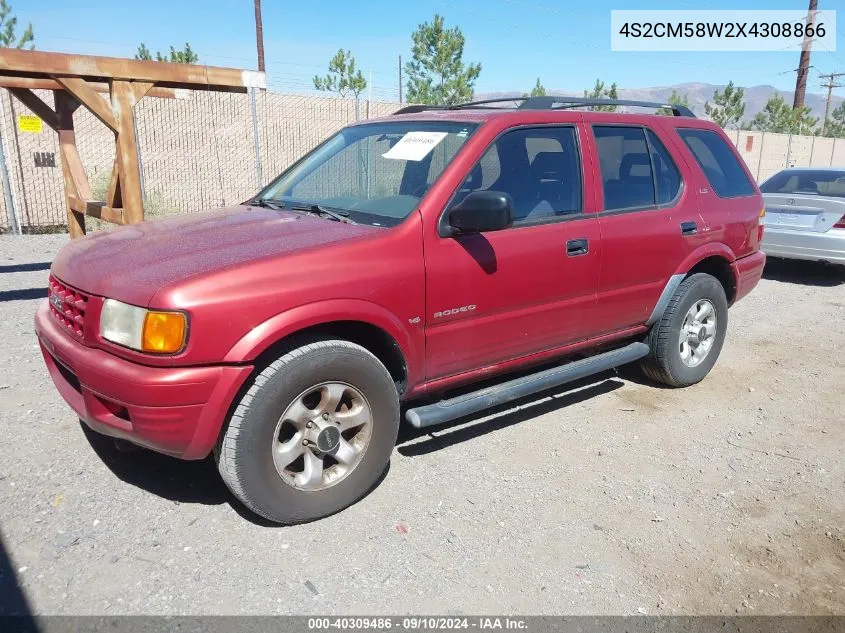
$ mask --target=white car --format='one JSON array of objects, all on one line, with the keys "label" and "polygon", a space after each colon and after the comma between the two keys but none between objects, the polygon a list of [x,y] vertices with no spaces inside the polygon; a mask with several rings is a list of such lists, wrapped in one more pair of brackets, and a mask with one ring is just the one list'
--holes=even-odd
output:
[{"label": "white car", "polygon": [[810,168],[786,169],[774,175],[760,185],[766,208],[766,226],[761,248],[770,256],[794,259],[821,261],[845,265],[845,168]]}]

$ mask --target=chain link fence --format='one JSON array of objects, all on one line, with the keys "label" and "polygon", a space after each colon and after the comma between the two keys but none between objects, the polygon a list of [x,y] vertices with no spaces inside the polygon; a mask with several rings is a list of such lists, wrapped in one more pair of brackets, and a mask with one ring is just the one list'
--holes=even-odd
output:
[{"label": "chain link fence", "polygon": [[[181,90],[175,99],[146,97],[134,107],[146,218],[179,213],[187,213],[242,202],[312,148],[340,128],[357,120],[386,116],[400,107],[400,103],[347,99],[257,91],[246,94]],[[66,213],[57,135],[45,125],[39,128],[31,112],[5,90],[0,90],[0,133],[9,185],[0,197],[0,232],[15,231],[30,233],[66,230]],[[845,166],[845,140],[735,130],[727,132],[759,182],[786,166]],[[103,199],[109,182],[115,151],[114,135],[85,108],[79,108],[74,115],[77,143],[94,198]],[[53,92],[36,91],[47,104],[53,106]],[[103,224],[88,217],[88,225],[95,229]]]},{"label": "chain link fence", "polygon": [[[347,99],[257,91],[248,94],[198,91],[179,91],[176,99],[146,97],[135,106],[136,131],[146,218],[186,213],[243,202],[304,154],[340,128],[355,121],[389,115],[401,106],[397,103]],[[67,230],[64,191],[57,135],[45,125],[33,127],[32,113],[5,90],[0,90],[0,130],[9,182],[8,195],[0,196],[0,232],[38,233]],[[74,112],[77,146],[95,199],[105,199],[115,154],[114,134],[83,107]],[[49,106],[54,106],[52,91],[35,91]],[[103,224],[89,217],[86,223],[95,229]],[[5,200],[11,197],[13,214]]]}]

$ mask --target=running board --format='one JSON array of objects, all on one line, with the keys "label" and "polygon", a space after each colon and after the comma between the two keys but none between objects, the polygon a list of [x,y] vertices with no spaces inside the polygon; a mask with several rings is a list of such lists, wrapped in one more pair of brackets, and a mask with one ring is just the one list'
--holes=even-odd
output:
[{"label": "running board", "polygon": [[518,378],[490,387],[431,404],[406,410],[406,419],[414,428],[423,428],[436,425],[490,408],[529,395],[552,388],[638,360],[649,353],[649,347],[645,343],[635,342],[624,347]]}]

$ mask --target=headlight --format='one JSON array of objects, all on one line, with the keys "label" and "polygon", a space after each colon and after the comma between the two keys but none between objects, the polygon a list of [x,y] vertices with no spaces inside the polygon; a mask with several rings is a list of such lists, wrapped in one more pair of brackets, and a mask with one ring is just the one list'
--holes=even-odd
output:
[{"label": "headlight", "polygon": [[100,337],[120,345],[144,352],[161,353],[174,353],[180,351],[186,342],[187,324],[186,316],[180,312],[159,311],[149,310],[110,299],[105,299],[100,318]]}]

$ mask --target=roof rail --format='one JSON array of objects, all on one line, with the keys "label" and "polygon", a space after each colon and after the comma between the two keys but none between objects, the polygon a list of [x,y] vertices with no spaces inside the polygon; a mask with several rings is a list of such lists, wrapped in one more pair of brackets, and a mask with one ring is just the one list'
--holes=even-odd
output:
[{"label": "roof rail", "polygon": [[416,113],[432,110],[440,110],[447,109],[448,106],[415,105],[410,105],[401,108],[393,113],[393,115]]},{"label": "roof rail", "polygon": [[516,97],[514,98],[500,98],[476,101],[451,105],[411,105],[403,107],[393,113],[394,115],[415,113],[427,111],[446,110],[455,110],[469,108],[488,108],[489,104],[502,103],[512,103],[525,100],[528,97]]},{"label": "roof rail", "polygon": [[407,106],[398,110],[393,114],[405,114],[436,110],[453,110],[473,108],[496,109],[492,104],[521,102],[517,109],[566,109],[596,106],[631,106],[670,110],[674,116],[679,116],[696,118],[694,113],[686,106],[677,104],[619,99],[593,98],[559,96],[540,96],[536,97],[521,97],[499,98],[476,101],[461,104],[436,106],[426,105],[415,105]]},{"label": "roof rail", "polygon": [[662,102],[651,102],[634,100],[559,96],[540,96],[526,98],[519,107],[519,109],[534,109],[573,108],[592,106],[624,106],[645,107],[657,109],[668,109],[676,116],[680,116],[696,118],[694,113],[687,106]]}]

